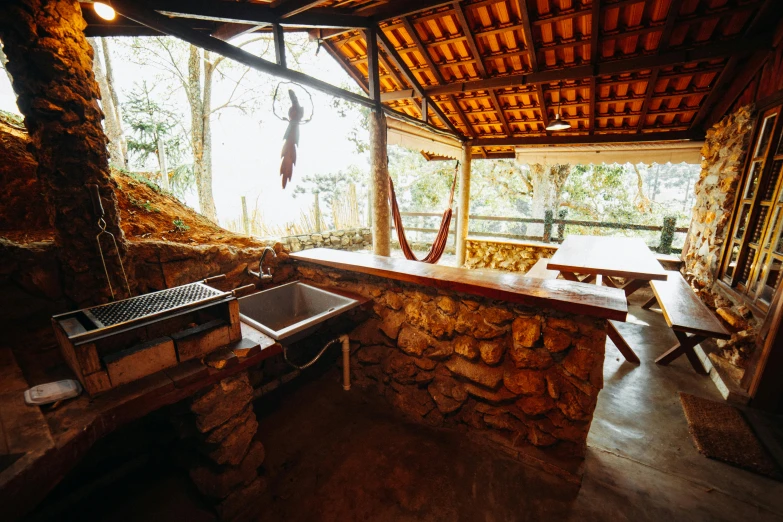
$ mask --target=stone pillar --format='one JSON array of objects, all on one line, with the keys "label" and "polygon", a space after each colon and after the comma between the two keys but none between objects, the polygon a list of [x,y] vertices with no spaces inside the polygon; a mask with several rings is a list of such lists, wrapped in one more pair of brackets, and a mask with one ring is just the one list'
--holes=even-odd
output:
[{"label": "stone pillar", "polygon": [[265,450],[263,444],[255,438],[258,426],[252,403],[253,391],[246,371],[225,379],[207,389],[191,400],[190,407],[191,414],[185,430],[193,435],[191,439],[197,451],[195,457],[191,456],[189,474],[198,490],[213,501],[220,520],[227,521],[257,519],[259,505],[258,497],[266,488],[266,480],[257,473],[265,458]]},{"label": "stone pillar", "polygon": [[459,205],[458,220],[456,225],[457,247],[457,266],[463,266],[466,259],[466,249],[469,221],[470,184],[472,153],[471,146],[466,143],[463,146],[463,151],[459,183]]},{"label": "stone pillar", "polygon": [[[105,299],[109,293],[96,243],[97,221],[86,185],[98,184],[109,232],[114,233],[123,255],[125,250],[124,237],[119,225],[117,202],[111,183],[108,160],[107,141],[101,122],[103,115],[99,107],[99,88],[92,71],[93,51],[82,32],[86,25],[76,0],[8,0],[0,3],[0,36],[8,62],[7,67],[13,78],[13,87],[18,97],[17,104],[24,117],[38,164],[37,173],[44,191],[49,218],[54,227],[65,292],[76,304],[86,304]],[[124,290],[115,252],[104,244],[109,272],[114,275],[113,285],[124,296]]]},{"label": "stone pillar", "polygon": [[373,253],[377,255],[390,256],[390,218],[387,143],[387,128],[386,115],[380,110],[372,112],[370,116],[370,138],[372,208]]}]

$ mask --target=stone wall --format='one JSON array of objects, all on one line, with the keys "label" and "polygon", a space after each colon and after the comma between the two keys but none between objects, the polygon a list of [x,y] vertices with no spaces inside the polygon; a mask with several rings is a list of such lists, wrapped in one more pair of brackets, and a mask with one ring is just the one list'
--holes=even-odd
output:
[{"label": "stone wall", "polygon": [[745,107],[726,117],[708,131],[702,151],[703,158],[700,177],[695,186],[695,201],[690,228],[688,234],[688,251],[684,254],[685,270],[692,283],[699,288],[710,288],[714,282],[714,276],[720,257],[723,244],[728,233],[728,227],[734,207],[737,186],[740,180],[752,129],[751,108]]},{"label": "stone wall", "polygon": [[468,238],[467,242],[465,267],[470,268],[490,268],[525,273],[541,258],[549,258],[557,251],[557,245],[534,242],[526,242],[510,240],[498,240],[475,238]]},{"label": "stone wall", "polygon": [[598,394],[603,385],[602,373],[606,335],[604,320],[526,307],[463,294],[448,293],[431,288],[350,272],[323,268],[313,264],[297,262],[295,276],[304,281],[360,294],[371,300],[366,307],[365,319],[349,334],[352,341],[351,372],[355,385],[379,391],[394,406],[414,421],[437,427],[448,427],[471,431],[520,460],[533,461],[555,471],[564,471],[556,463],[561,456],[579,459],[584,456],[587,436]]},{"label": "stone wall", "polygon": [[745,159],[751,136],[753,119],[752,107],[746,106],[727,116],[708,131],[702,151],[703,158],[700,178],[695,187],[696,196],[691,224],[686,242],[688,247],[683,256],[685,275],[702,300],[720,316],[733,334],[729,341],[717,341],[721,356],[733,364],[742,368],[746,366],[754,349],[759,323],[746,306],[732,300],[731,296],[721,290],[715,279],[723,247],[729,233],[729,227],[739,183],[742,177]]},{"label": "stone wall", "polygon": [[359,228],[355,229],[351,229],[328,231],[317,233],[284,237],[279,240],[287,251],[294,252],[320,247],[343,250],[363,250],[372,248],[372,234],[370,228]]}]

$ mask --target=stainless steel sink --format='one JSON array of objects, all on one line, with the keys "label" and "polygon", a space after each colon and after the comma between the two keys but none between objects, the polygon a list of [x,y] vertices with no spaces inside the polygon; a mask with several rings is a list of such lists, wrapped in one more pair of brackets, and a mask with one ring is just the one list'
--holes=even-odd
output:
[{"label": "stainless steel sink", "polygon": [[315,331],[326,320],[339,315],[359,305],[359,301],[296,281],[238,299],[239,303],[241,320],[261,331],[282,344],[289,344],[305,337]]}]

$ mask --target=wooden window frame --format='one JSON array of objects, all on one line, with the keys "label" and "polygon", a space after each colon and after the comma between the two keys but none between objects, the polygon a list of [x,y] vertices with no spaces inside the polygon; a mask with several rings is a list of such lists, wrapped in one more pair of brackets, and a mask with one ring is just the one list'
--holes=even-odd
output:
[{"label": "wooden window frame", "polygon": [[[783,260],[783,256],[773,251],[771,243],[783,230],[783,204],[779,201],[783,194],[783,174],[779,173],[783,165],[783,153],[777,154],[783,132],[783,104],[772,104],[758,111],[751,136],[750,145],[743,167],[743,173],[738,184],[734,209],[729,225],[729,229],[721,254],[716,280],[721,282],[723,286],[732,290],[732,294],[765,316],[779,289],[766,299],[761,299],[771,262]],[[766,124],[774,116],[774,122],[763,151],[758,151],[758,141],[766,128]],[[750,198],[747,193],[754,171],[759,174]],[[729,271],[735,247],[738,247],[738,254],[733,269]],[[769,201],[764,198],[769,191],[770,180],[774,182]],[[747,218],[743,221],[744,209],[748,207]],[[744,221],[742,232],[738,235],[738,227]],[[759,219],[766,207],[766,215]],[[760,171],[753,170],[759,164]],[[778,170],[772,170],[777,163]]]}]

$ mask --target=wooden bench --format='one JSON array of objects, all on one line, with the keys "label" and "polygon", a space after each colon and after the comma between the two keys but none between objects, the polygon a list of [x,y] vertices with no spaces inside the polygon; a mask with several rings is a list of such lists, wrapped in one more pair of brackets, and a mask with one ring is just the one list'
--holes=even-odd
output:
[{"label": "wooden bench", "polygon": [[547,268],[548,258],[540,258],[524,275],[528,277],[539,279],[557,279],[559,272],[558,270],[551,270]]},{"label": "wooden bench", "polygon": [[[679,342],[673,347],[655,360],[657,364],[666,365],[684,354],[697,372],[703,374],[707,374],[693,347],[708,338],[728,339],[732,336],[724,327],[708,307],[700,300],[680,273],[676,271],[667,271],[668,280],[664,281],[654,280],[650,282],[656,299],[662,311],[668,325],[674,332]],[[644,305],[652,305],[649,301]]]}]

